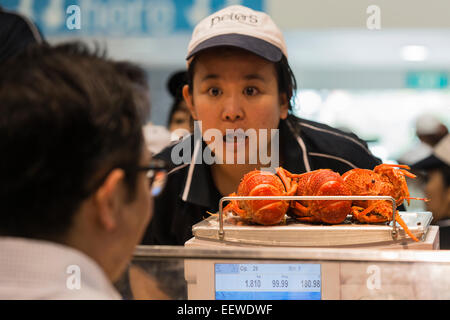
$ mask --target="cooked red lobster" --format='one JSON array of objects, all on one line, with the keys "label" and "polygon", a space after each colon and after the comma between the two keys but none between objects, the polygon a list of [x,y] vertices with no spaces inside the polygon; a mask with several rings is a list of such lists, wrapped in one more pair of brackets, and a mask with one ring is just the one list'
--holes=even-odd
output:
[{"label": "cooked red lobster", "polygon": [[[285,176],[284,171],[278,168],[276,174],[264,171],[254,170],[244,175],[238,187],[237,193],[230,194],[230,196],[287,196],[294,195],[297,189],[297,184],[289,178]],[[285,215],[289,207],[289,201],[275,200],[232,200],[224,209],[224,211],[231,211],[240,216],[244,221],[265,225],[272,225],[280,223],[285,219]]]},{"label": "cooked red lobster", "polygon": [[[351,200],[303,200],[299,201],[295,200],[291,202],[291,209],[288,214],[299,221],[310,222],[321,222],[331,224],[338,224],[344,221],[351,210]],[[302,174],[292,174],[284,169],[286,176],[297,182],[297,187],[296,196],[350,196],[351,192],[347,187],[341,176],[337,173],[329,169],[321,169]]]},{"label": "cooked red lobster", "polygon": [[[415,178],[416,176],[408,171],[409,167],[405,165],[382,164],[375,167],[374,170],[362,169],[353,169],[343,174],[342,177],[348,187],[353,195],[370,196],[390,196],[395,199],[397,207],[401,205],[405,199],[409,203],[409,199],[414,199],[427,201],[427,199],[410,197],[405,177]],[[366,201],[353,201],[351,211],[354,218],[361,222],[370,223],[375,223],[391,221],[393,218],[393,210],[391,201],[381,200],[370,200]],[[419,241],[411,232],[396,210],[396,220],[410,237],[415,241]]]},{"label": "cooked red lobster", "polygon": [[[230,194],[230,196],[288,196],[292,195],[305,196],[392,196],[396,201],[397,208],[404,200],[417,199],[426,201],[426,199],[409,197],[405,176],[415,178],[413,174],[406,170],[409,166],[382,164],[372,170],[364,169],[352,169],[341,176],[329,169],[321,169],[302,174],[293,174],[282,168],[277,168],[276,174],[257,170],[247,173],[240,182],[237,193]],[[264,225],[270,225],[277,224],[283,221],[286,213],[300,221],[309,222],[319,222],[331,224],[338,224],[343,222],[350,213],[358,221],[368,223],[375,223],[391,221],[393,216],[391,201],[382,200],[363,200],[359,201],[343,200],[304,200],[300,201],[268,200],[232,200],[224,209],[224,211],[232,211],[246,221]],[[418,241],[398,214],[396,214],[396,220],[411,238]]]},{"label": "cooked red lobster", "polygon": [[[340,175],[328,169],[323,169],[301,174],[293,174],[282,168],[277,168],[277,174],[255,170],[245,175],[239,185],[237,194],[233,193],[229,196],[287,196],[291,195],[310,196],[351,195]],[[270,200],[233,200],[225,207],[223,211],[231,211],[237,214],[246,221],[265,225],[273,225],[283,221],[286,213],[300,221],[311,222],[320,222],[332,224],[338,224],[343,222],[351,210],[351,200],[316,200],[294,201]]]}]

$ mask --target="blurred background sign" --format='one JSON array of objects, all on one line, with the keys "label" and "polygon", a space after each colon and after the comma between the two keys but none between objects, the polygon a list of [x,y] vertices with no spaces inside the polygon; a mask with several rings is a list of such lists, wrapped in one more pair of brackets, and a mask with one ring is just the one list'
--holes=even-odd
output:
[{"label": "blurred background sign", "polygon": [[[6,9],[21,12],[35,21],[43,33],[47,36],[75,35],[94,36],[158,36],[176,33],[190,33],[199,20],[222,8],[234,4],[241,4],[260,11],[265,9],[265,0],[130,0],[41,0],[37,1],[29,0],[1,0],[0,4]],[[76,32],[66,27],[66,22],[75,12],[66,9],[74,5],[80,7],[81,27]]]},{"label": "blurred background sign", "polygon": [[445,72],[408,72],[406,82],[408,88],[421,89],[441,89],[448,88],[448,74]]}]

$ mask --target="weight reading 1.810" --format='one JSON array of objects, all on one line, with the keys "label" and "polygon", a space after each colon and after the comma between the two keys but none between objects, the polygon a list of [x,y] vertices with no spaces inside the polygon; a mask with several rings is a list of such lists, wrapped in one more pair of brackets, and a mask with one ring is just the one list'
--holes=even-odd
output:
[{"label": "weight reading 1.810", "polygon": [[260,288],[261,286],[261,280],[245,280],[245,286],[248,288]]}]

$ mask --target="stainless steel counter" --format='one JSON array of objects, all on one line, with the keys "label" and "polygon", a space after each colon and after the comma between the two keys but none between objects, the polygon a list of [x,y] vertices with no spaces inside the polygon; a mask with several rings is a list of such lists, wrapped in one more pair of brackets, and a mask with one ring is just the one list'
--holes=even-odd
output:
[{"label": "stainless steel counter", "polygon": [[284,264],[305,265],[309,264],[320,265],[321,278],[320,299],[348,300],[363,299],[450,299],[450,250],[393,250],[358,248],[284,248],[262,247],[218,246],[199,243],[194,245],[187,243],[187,247],[175,246],[138,246],[135,251],[132,263],[124,279],[118,288],[130,299],[218,299],[215,268],[216,264],[245,265],[279,265]]}]

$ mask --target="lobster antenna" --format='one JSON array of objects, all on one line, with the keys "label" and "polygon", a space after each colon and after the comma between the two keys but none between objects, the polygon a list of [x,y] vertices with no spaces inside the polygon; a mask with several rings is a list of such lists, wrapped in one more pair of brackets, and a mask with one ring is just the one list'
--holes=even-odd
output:
[{"label": "lobster antenna", "polygon": [[384,166],[393,167],[403,168],[408,170],[411,168],[407,165],[395,164],[388,164],[384,163],[380,165]]},{"label": "lobster antenna", "polygon": [[404,175],[410,178],[415,178],[418,177],[414,174],[406,170],[400,169],[400,172]]},{"label": "lobster antenna", "polygon": [[407,197],[403,199],[412,200],[420,200],[425,202],[429,202],[431,200],[427,198],[408,197]]}]

